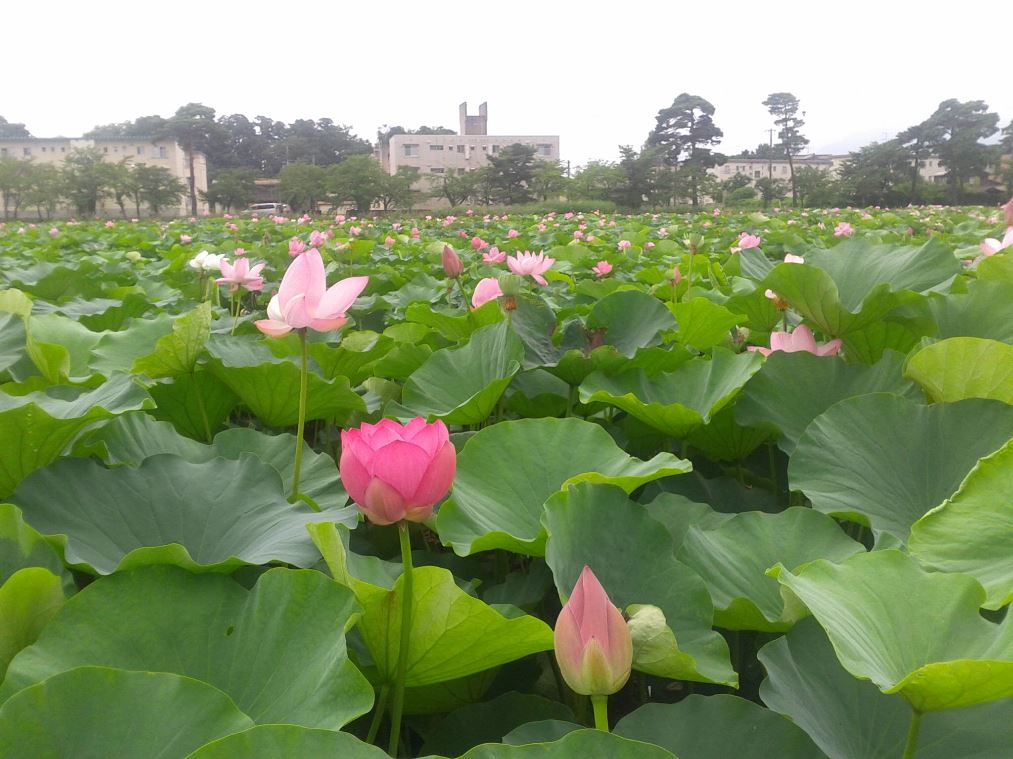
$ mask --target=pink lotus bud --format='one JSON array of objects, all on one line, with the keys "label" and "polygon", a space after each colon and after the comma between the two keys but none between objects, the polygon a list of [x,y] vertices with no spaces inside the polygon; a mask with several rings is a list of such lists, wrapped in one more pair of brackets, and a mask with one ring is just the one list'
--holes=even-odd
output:
[{"label": "pink lotus bud", "polygon": [[342,485],[372,524],[387,525],[404,520],[418,522],[426,520],[432,515],[434,505],[446,495],[452,484],[456,471],[456,453],[445,424],[440,420],[428,425],[422,417],[417,417],[403,426],[391,420],[383,419],[375,425],[364,423],[357,429],[342,430],[341,435],[342,448],[339,467]]},{"label": "pink lotus bud", "polygon": [[680,269],[677,265],[672,272],[672,279],[673,285],[677,285],[681,282],[682,278]]},{"label": "pink lotus bud", "polygon": [[442,252],[442,266],[447,277],[454,279],[458,278],[463,273],[463,263],[452,247],[445,245]]},{"label": "pink lotus bud", "polygon": [[471,302],[473,308],[477,309],[486,303],[503,295],[500,285],[497,279],[493,277],[481,279],[476,286]]},{"label": "pink lotus bud", "polygon": [[624,251],[630,248],[633,244],[628,240],[620,240],[617,246],[620,251]]},{"label": "pink lotus bud", "polygon": [[585,566],[568,601],[563,607],[555,626],[555,654],[563,678],[574,692],[584,695],[610,695],[622,688],[631,674],[633,649],[631,635],[623,615],[610,601],[604,589],[590,568]]},{"label": "pink lotus bud", "polygon": [[391,248],[396,244],[396,239],[388,235],[385,239],[384,244],[386,247]]},{"label": "pink lotus bud", "polygon": [[288,250],[291,257],[295,257],[301,254],[307,250],[307,246],[300,238],[294,237],[289,240]]}]

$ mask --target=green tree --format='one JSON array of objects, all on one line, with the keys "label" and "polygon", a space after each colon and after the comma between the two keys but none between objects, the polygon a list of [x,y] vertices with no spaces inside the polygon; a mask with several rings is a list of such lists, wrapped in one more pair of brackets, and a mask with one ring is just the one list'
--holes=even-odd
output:
[{"label": "green tree", "polygon": [[256,186],[257,172],[249,168],[234,168],[220,171],[204,195],[211,207],[221,206],[227,214],[234,208],[245,207],[251,203],[256,194]]},{"label": "green tree", "polygon": [[456,173],[446,173],[436,181],[430,194],[434,198],[445,198],[452,207],[460,205],[464,203],[475,194],[477,185],[481,177],[478,171],[463,171]]},{"label": "green tree", "polygon": [[[661,161],[657,149],[645,148],[638,152],[630,146],[619,146],[621,157],[618,165],[623,174],[623,181],[614,192],[615,202],[628,209],[637,209],[645,202],[655,202],[659,187],[659,168]],[[672,176],[666,172],[666,180]]]},{"label": "green tree", "polygon": [[33,165],[30,160],[23,160],[4,156],[0,158],[0,193],[3,199],[3,214],[5,219],[13,217],[17,218],[23,194],[30,186]]},{"label": "green tree", "polygon": [[530,186],[533,193],[542,201],[558,198],[566,191],[568,180],[561,165],[558,161],[537,161]]},{"label": "green tree", "polygon": [[626,180],[625,172],[616,163],[604,161],[591,161],[579,169],[569,186],[569,196],[575,200],[613,200],[619,188],[623,186]]},{"label": "green tree", "polygon": [[119,208],[123,217],[127,216],[125,208],[127,200],[134,196],[135,180],[129,156],[116,163],[104,163],[101,168],[104,174],[104,182],[109,195],[111,195]]},{"label": "green tree", "polygon": [[920,169],[924,160],[931,154],[932,148],[939,140],[941,136],[941,129],[939,125],[934,119],[930,118],[901,132],[896,136],[895,141],[908,150],[911,159],[909,172],[910,176],[909,203],[915,203],[919,201],[918,183],[920,179]]},{"label": "green tree", "polygon": [[535,173],[535,147],[515,143],[500,150],[498,155],[488,155],[489,180],[493,191],[494,201],[508,205],[524,203],[532,200],[531,186]]},{"label": "green tree", "polygon": [[133,166],[133,196],[135,204],[136,215],[140,217],[142,204],[147,205],[151,214],[156,215],[163,209],[177,204],[186,193],[186,188],[167,168],[143,164]]},{"label": "green tree", "polygon": [[71,149],[63,162],[62,173],[66,190],[66,195],[79,215],[94,216],[99,202],[110,194],[109,185],[109,169],[104,160],[104,153],[98,148]]},{"label": "green tree", "polygon": [[384,211],[388,211],[395,208],[407,209],[411,208],[418,193],[413,188],[419,177],[419,169],[415,167],[403,166],[398,168],[396,174],[392,175],[383,174],[380,184],[378,199]]},{"label": "green tree", "polygon": [[30,165],[28,183],[22,195],[23,205],[35,207],[38,218],[51,218],[63,195],[64,187],[63,179],[59,168],[50,164]]},{"label": "green tree", "polygon": [[878,205],[891,206],[905,202],[908,196],[910,151],[895,140],[882,143],[872,143],[851,154],[842,164],[839,179],[842,195],[849,204],[860,206]]},{"label": "green tree", "polygon": [[768,208],[771,203],[779,200],[785,197],[789,188],[782,180],[765,177],[756,180],[755,187],[759,193],[764,208]]},{"label": "green tree", "polygon": [[210,145],[222,138],[222,127],[215,122],[215,109],[199,103],[190,103],[179,108],[174,115],[165,124],[164,134],[175,139],[186,153],[188,167],[187,182],[191,216],[196,216],[198,199],[195,180],[195,154],[199,152],[208,153]]},{"label": "green tree", "polygon": [[799,155],[809,143],[808,139],[801,134],[800,129],[805,123],[798,115],[800,105],[799,100],[792,94],[787,92],[771,93],[763,103],[770,113],[779,129],[778,135],[782,152],[787,158],[789,165],[792,201],[793,206],[797,205],[797,187],[793,161],[793,156]]},{"label": "green tree", "polygon": [[656,125],[648,137],[647,146],[658,148],[659,154],[668,166],[680,168],[692,206],[697,207],[701,196],[700,185],[708,177],[707,169],[724,162],[724,157],[714,153],[711,148],[719,143],[724,134],[713,122],[715,108],[710,102],[699,96],[681,93],[669,107],[659,111],[656,118]]},{"label": "green tree", "polygon": [[802,207],[829,207],[837,204],[839,195],[838,185],[828,170],[812,166],[802,166],[796,174],[796,180],[799,202]]},{"label": "green tree", "polygon": [[305,212],[306,211],[315,212],[318,201],[325,197],[327,175],[324,167],[305,163],[294,163],[284,167],[279,174],[279,189],[281,200],[288,205],[295,211]]},{"label": "green tree", "polygon": [[7,121],[4,117],[0,116],[0,139],[26,139],[31,138],[31,134],[23,123],[14,123]]},{"label": "green tree", "polygon": [[380,197],[388,176],[371,155],[353,155],[342,162],[328,168],[326,176],[326,189],[329,196],[338,204],[351,201],[360,216],[368,215],[375,201]]},{"label": "green tree", "polygon": [[928,121],[935,126],[934,138],[930,145],[948,171],[946,175],[952,204],[960,202],[966,181],[972,177],[983,175],[988,164],[997,157],[993,146],[984,145],[980,141],[995,134],[998,129],[999,115],[988,112],[988,105],[982,100],[961,102],[953,98],[942,102]]}]

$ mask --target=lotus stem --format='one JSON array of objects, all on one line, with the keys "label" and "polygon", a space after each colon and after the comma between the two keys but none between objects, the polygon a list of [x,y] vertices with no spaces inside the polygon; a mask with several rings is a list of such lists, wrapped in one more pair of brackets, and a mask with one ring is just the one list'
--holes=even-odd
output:
[{"label": "lotus stem", "polygon": [[916,752],[922,714],[919,710],[913,710],[902,759],[914,759]]},{"label": "lotus stem", "polygon": [[402,607],[399,651],[391,714],[390,738],[387,753],[392,757],[396,756],[400,737],[405,685],[410,641],[412,604],[413,576],[410,536],[407,522],[402,520],[398,524],[399,538],[403,565],[402,586]]},{"label": "lotus stem", "polygon": [[306,328],[299,330],[301,353],[301,368],[299,404],[294,467],[292,490],[289,501],[293,502],[298,499],[301,474],[302,457],[304,442],[304,434],[308,385],[308,363],[306,333]]},{"label": "lotus stem", "polygon": [[202,391],[197,378],[196,370],[191,370],[191,376],[194,386],[194,392],[196,399],[199,412],[201,416],[206,442],[210,444],[212,441],[212,436]]},{"label": "lotus stem", "polygon": [[373,717],[365,740],[366,743],[373,744],[376,738],[382,718],[385,712],[389,693],[389,685],[383,685],[380,689],[374,709]]},{"label": "lotus stem", "polygon": [[608,696],[600,695],[592,695],[591,700],[594,714],[595,728],[604,732],[610,732],[607,709]]}]

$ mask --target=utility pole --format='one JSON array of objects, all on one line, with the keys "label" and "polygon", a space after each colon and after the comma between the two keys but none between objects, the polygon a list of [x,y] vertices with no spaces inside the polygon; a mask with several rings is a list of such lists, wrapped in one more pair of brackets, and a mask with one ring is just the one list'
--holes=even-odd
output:
[{"label": "utility pole", "polygon": [[768,165],[768,179],[772,181],[772,174],[773,152],[773,136],[774,128],[767,129],[769,136],[769,142]]}]

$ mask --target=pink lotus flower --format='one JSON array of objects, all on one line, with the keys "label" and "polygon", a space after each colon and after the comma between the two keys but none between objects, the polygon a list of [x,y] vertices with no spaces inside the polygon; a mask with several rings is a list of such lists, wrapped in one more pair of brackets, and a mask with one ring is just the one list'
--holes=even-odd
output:
[{"label": "pink lotus flower", "polygon": [[234,251],[234,255],[238,257],[243,256],[246,254],[246,250],[244,248],[240,248],[236,247]]},{"label": "pink lotus flower", "polygon": [[583,238],[584,237],[584,233],[580,230],[576,230],[573,234],[574,239],[578,240]]},{"label": "pink lotus flower", "polygon": [[1013,197],[1011,197],[1009,201],[1001,207],[1004,212],[1005,222],[1009,227],[1013,227]]},{"label": "pink lotus flower", "polygon": [[105,222],[105,227],[108,229],[114,228],[116,223],[110,220]]},{"label": "pink lotus flower", "polygon": [[784,261],[786,263],[790,263],[805,264],[804,257],[792,254],[785,254]]},{"label": "pink lotus flower", "polygon": [[386,247],[391,248],[396,244],[396,239],[388,235],[385,239],[384,244]]},{"label": "pink lotus flower", "polygon": [[653,249],[655,247],[655,243],[649,241],[644,243],[644,249],[647,250]]},{"label": "pink lotus flower", "polygon": [[461,260],[452,247],[448,245],[444,245],[442,253],[442,265],[446,276],[452,279],[460,278],[464,268]]},{"label": "pink lotus flower", "polygon": [[298,256],[308,250],[306,245],[299,237],[294,237],[289,240],[288,249],[289,254],[292,258]]},{"label": "pink lotus flower", "polygon": [[216,285],[229,285],[229,291],[233,293],[243,288],[249,291],[260,291],[263,287],[263,279],[259,276],[266,263],[257,263],[251,267],[249,259],[242,257],[237,257],[233,265],[223,257],[219,262],[219,267],[223,277],[216,279]]},{"label": "pink lotus flower", "polygon": [[988,238],[979,245],[983,256],[991,256],[1009,247],[1013,246],[1013,224],[1007,230],[1001,242],[994,238]]},{"label": "pink lotus flower", "polygon": [[605,696],[613,694],[623,687],[631,675],[633,650],[631,634],[622,613],[611,602],[606,592],[590,568],[585,566],[570,597],[557,618],[554,639],[555,654],[562,676],[571,689],[578,694]]},{"label": "pink lotus flower", "polygon": [[758,236],[743,232],[740,237],[736,245],[732,247],[731,252],[736,253],[742,250],[758,247],[763,240]]},{"label": "pink lotus flower", "polygon": [[327,237],[325,234],[317,230],[313,230],[310,234],[309,239],[309,243],[310,247],[317,248],[323,247],[326,243]]},{"label": "pink lotus flower", "polygon": [[268,319],[255,322],[260,331],[272,337],[280,337],[295,329],[311,329],[322,332],[338,329],[346,323],[345,314],[368,283],[368,276],[346,278],[327,289],[324,265],[317,249],[310,249],[305,253],[298,256],[291,262],[282,280],[278,291],[271,299],[267,309]]},{"label": "pink lotus flower", "polygon": [[518,230],[511,228],[508,232],[507,236],[510,239],[518,237],[520,234]]},{"label": "pink lotus flower", "polygon": [[339,214],[335,216],[335,223],[339,224],[343,224],[346,220],[346,216],[342,214]]},{"label": "pink lotus flower", "polygon": [[347,230],[351,236],[359,236],[362,232],[362,228],[357,226],[352,226]]},{"label": "pink lotus flower", "polygon": [[483,254],[482,258],[485,263],[501,263],[505,261],[507,257],[505,252],[499,250],[497,246],[492,246],[487,253]]},{"label": "pink lotus flower", "polygon": [[410,232],[412,238],[419,238],[421,233],[420,234],[420,230],[416,227],[413,227]]},{"label": "pink lotus flower", "polygon": [[603,278],[613,271],[613,266],[608,261],[602,260],[597,263],[596,266],[592,267],[592,271],[596,274],[598,278]]},{"label": "pink lotus flower", "polygon": [[479,281],[475,288],[471,302],[474,309],[478,308],[491,300],[501,297],[503,294],[497,278],[489,277]]},{"label": "pink lotus flower", "polygon": [[447,428],[441,420],[428,425],[423,418],[417,417],[403,426],[391,420],[383,419],[375,425],[364,423],[357,429],[342,430],[341,435],[342,448],[339,467],[343,486],[371,523],[379,525],[389,525],[403,520],[421,522],[432,516],[434,505],[446,495],[452,484],[456,471],[456,451],[450,442]]},{"label": "pink lotus flower", "polygon": [[48,232],[48,233],[51,237],[55,237],[59,235],[59,231],[56,227],[52,227]]},{"label": "pink lotus flower", "polygon": [[[489,243],[476,236],[471,239],[471,247],[475,250],[481,250],[489,246]],[[466,236],[466,233],[463,235]]]},{"label": "pink lotus flower", "polygon": [[555,259],[546,257],[544,252],[536,254],[525,250],[515,256],[508,256],[507,260],[508,268],[515,274],[522,276],[531,276],[539,285],[547,286],[547,281],[542,275],[555,263]]},{"label": "pink lotus flower", "polygon": [[[775,351],[791,352],[808,352],[818,356],[829,356],[836,355],[840,350],[842,343],[841,339],[835,339],[818,346],[812,332],[806,325],[799,325],[792,333],[784,332],[772,332],[770,338],[771,347],[749,346],[748,350],[761,353],[764,357]],[[777,296],[772,293],[775,301]]]},{"label": "pink lotus flower", "polygon": [[854,230],[850,223],[842,221],[837,224],[834,230],[833,234],[838,237],[842,236],[846,236],[850,237],[854,234]]},{"label": "pink lotus flower", "polygon": [[631,247],[632,243],[628,240],[620,240],[617,245],[619,252],[625,251]]},{"label": "pink lotus flower", "polygon": [[[184,234],[180,236],[180,242],[183,244],[187,244],[191,242],[192,241],[192,237]],[[52,234],[52,230],[51,229],[50,234]]]},{"label": "pink lotus flower", "polygon": [[671,278],[673,283],[673,285],[677,285],[681,282],[682,278],[681,272],[679,267],[675,266],[673,269]]}]

